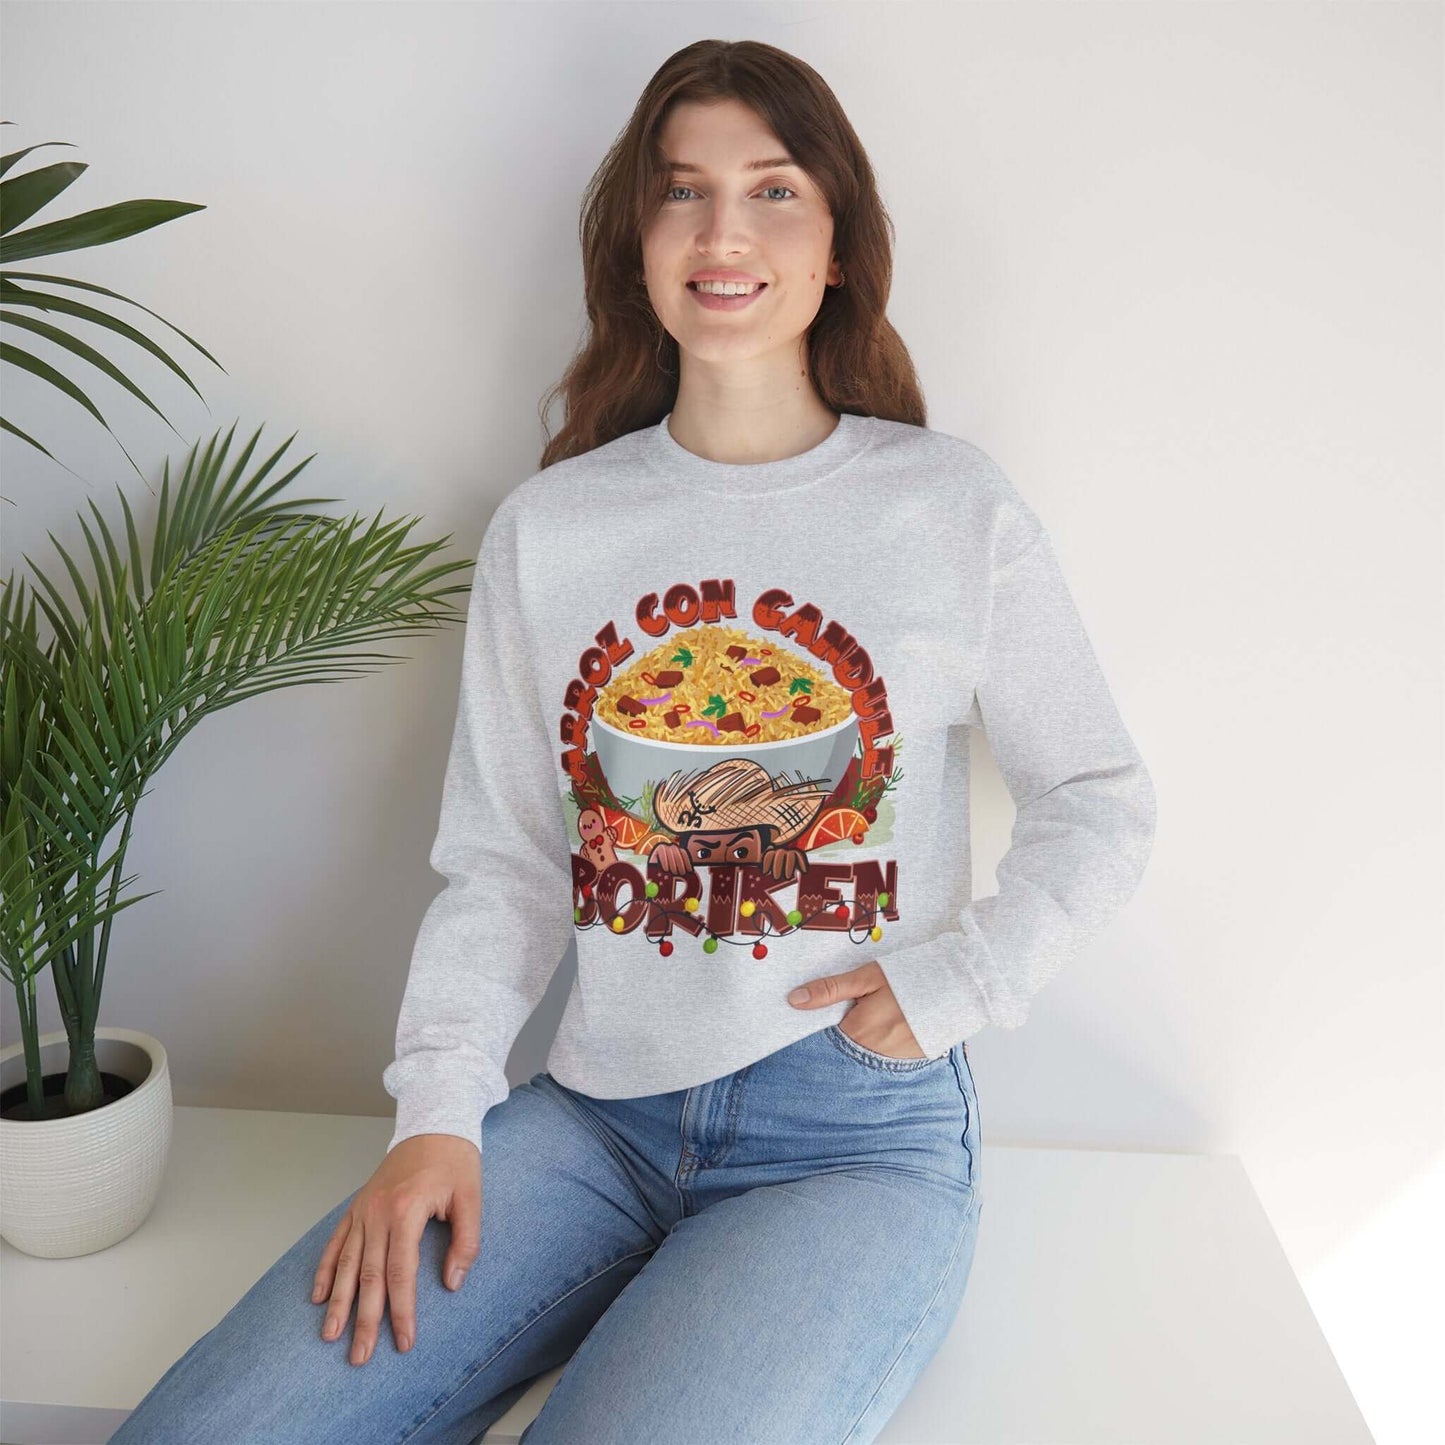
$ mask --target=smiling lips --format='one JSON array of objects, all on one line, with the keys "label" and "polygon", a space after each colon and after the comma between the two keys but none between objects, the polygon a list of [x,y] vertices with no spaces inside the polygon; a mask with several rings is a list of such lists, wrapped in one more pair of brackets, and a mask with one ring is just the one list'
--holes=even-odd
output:
[{"label": "smiling lips", "polygon": [[688,291],[703,308],[716,311],[735,311],[744,309],[766,290],[766,283],[757,283],[753,290],[744,293],[730,294],[711,293],[700,289],[695,283],[689,282],[687,286]]}]

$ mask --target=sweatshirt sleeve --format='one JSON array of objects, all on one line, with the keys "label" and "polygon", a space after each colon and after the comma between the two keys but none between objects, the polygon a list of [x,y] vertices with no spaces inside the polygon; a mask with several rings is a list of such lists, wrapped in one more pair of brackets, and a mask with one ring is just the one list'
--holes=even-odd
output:
[{"label": "sweatshirt sleeve", "polygon": [[1017,810],[1009,847],[997,866],[998,892],[969,903],[958,916],[958,926],[919,943],[876,955],[910,1028],[927,1056],[939,1056],[988,1025],[1013,1029],[1024,1023],[1033,997],[1110,922],[1136,889],[1151,852],[1156,812],[1153,784],[1116,708],[1041,522],[1005,481],[1005,519],[995,528],[986,648],[968,722],[982,726]]},{"label": "sweatshirt sleeve", "polygon": [[517,587],[508,498],[495,511],[478,552],[465,625],[458,707],[430,864],[447,882],[422,916],[396,1026],[395,1059],[383,1070],[383,1087],[397,1101],[395,1129],[387,1151],[413,1134],[442,1133],[468,1138],[481,1150],[482,1115],[510,1092],[503,1066],[516,1036],[540,1000],[572,935],[570,852],[552,752],[537,693]]}]

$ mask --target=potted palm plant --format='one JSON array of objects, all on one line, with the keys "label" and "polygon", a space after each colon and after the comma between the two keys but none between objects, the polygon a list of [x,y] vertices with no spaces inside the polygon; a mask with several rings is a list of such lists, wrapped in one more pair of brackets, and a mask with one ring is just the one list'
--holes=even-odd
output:
[{"label": "potted palm plant", "polygon": [[[307,510],[336,498],[273,499],[309,464],[310,456],[264,485],[295,436],[249,470],[260,429],[228,467],[235,427],[190,452],[172,498],[167,461],[156,515],[144,541],[123,491],[123,542],[92,501],[95,529],[79,514],[93,567],[90,578],[52,535],[71,583],[72,601],[38,568],[30,596],[11,571],[0,588],[0,971],[15,991],[22,1039],[0,1051],[0,1234],[33,1256],[66,1257],[100,1250],[126,1236],[146,1218],[159,1191],[171,1135],[171,1093],[166,1051],[150,1033],[98,1025],[113,920],[149,894],[129,895],[123,868],[139,802],[159,768],[202,717],[264,691],[358,676],[401,656],[356,650],[375,639],[413,635],[465,618],[442,600],[469,587],[442,581],[470,563],[429,564],[450,539],[407,545],[416,518],[382,524]],[[0,157],[0,318],[15,339],[0,346],[0,360],[53,387],[101,424],[110,425],[83,386],[17,341],[40,336],[70,361],[100,372],[161,414],[146,394],[63,323],[97,326],[148,351],[197,391],[186,373],[148,337],[103,309],[100,297],[136,304],[95,283],[15,269],[12,263],[121,240],[204,207],[167,200],[133,200],[17,230],[84,173],[80,163],[61,162],[9,175],[34,146]],[[64,1028],[40,1034],[35,984],[48,968]],[[6,416],[0,430],[54,460],[48,448]]]},{"label": "potted palm plant", "polygon": [[[154,532],[143,547],[123,492],[123,544],[93,503],[95,530],[81,517],[95,572],[92,581],[56,541],[78,598],[74,607],[38,568],[39,592],[7,575],[0,590],[0,967],[15,991],[23,1039],[0,1051],[0,1234],[25,1252],[59,1258],[105,1248],[138,1226],[155,1202],[169,1142],[171,1102],[166,1056],[160,1041],[137,1031],[97,1026],[114,915],[150,894],[125,898],[124,860],[138,804],[158,769],[203,717],[258,693],[313,682],[335,682],[403,657],[355,649],[375,639],[417,634],[465,617],[442,600],[469,585],[444,581],[471,562],[427,564],[450,539],[406,545],[417,519],[368,522],[305,510],[333,498],[271,500],[312,458],[258,490],[293,438],[245,476],[260,430],[224,475],[235,427],[223,439],[214,436],[199,459],[192,448],[172,503],[167,465]],[[38,1034],[35,982],[49,967],[65,1028]],[[36,603],[50,622],[50,637],[41,642]]]}]

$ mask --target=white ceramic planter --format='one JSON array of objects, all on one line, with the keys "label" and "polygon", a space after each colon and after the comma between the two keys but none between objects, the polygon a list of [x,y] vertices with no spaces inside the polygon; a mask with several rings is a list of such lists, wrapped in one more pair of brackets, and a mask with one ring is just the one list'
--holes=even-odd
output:
[{"label": "white ceramic planter", "polygon": [[[69,1118],[35,1121],[0,1119],[0,1234],[17,1249],[37,1257],[67,1258],[99,1251],[126,1237],[144,1221],[156,1201],[168,1157],[172,1128],[172,1099],[166,1051],[157,1038],[135,1030],[98,1027],[94,1036],[97,1068],[130,1080],[134,1088],[120,1100]],[[70,1054],[66,1035],[63,1030],[40,1035],[42,1074],[64,1071]],[[0,1090],[25,1080],[23,1041],[0,1050]]]}]

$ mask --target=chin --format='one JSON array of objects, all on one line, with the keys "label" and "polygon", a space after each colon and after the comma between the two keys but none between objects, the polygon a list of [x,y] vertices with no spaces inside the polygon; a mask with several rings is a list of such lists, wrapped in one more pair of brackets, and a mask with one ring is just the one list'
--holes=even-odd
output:
[{"label": "chin", "polygon": [[707,364],[734,364],[765,355],[772,350],[761,337],[741,332],[735,337],[681,335],[677,337],[680,351],[685,352],[696,361]]}]

